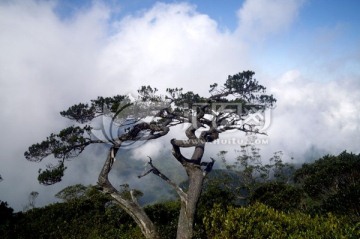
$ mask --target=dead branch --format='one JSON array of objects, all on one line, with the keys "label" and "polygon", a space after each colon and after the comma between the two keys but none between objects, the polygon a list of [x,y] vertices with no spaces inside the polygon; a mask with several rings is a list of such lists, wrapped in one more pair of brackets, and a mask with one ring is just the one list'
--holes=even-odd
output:
[{"label": "dead branch", "polygon": [[187,194],[176,184],[170,180],[167,176],[162,173],[154,166],[152,162],[152,158],[149,156],[148,155],[149,160],[148,164],[150,165],[151,169],[141,175],[138,176],[138,178],[141,178],[149,174],[150,173],[152,173],[159,177],[165,181],[171,186],[173,187],[183,201],[187,196]]}]

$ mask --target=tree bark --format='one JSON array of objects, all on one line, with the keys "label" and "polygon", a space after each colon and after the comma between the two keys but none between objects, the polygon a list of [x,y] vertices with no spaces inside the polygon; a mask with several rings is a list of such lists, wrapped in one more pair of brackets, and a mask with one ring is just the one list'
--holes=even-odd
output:
[{"label": "tree bark", "polygon": [[187,194],[186,200],[181,200],[181,208],[178,223],[177,235],[177,239],[192,239],[193,235],[194,220],[198,201],[200,197],[201,192],[204,178],[204,174],[200,166],[192,163],[190,163],[185,167],[189,177],[189,186]]},{"label": "tree bark", "polygon": [[[180,198],[181,204],[181,208],[178,222],[177,235],[177,239],[191,239],[193,236],[193,232],[194,220],[198,201],[200,197],[201,192],[204,179],[208,172],[210,172],[214,163],[214,159],[212,162],[204,162],[200,163],[201,160],[195,158],[198,157],[202,157],[204,148],[204,145],[198,145],[194,151],[193,158],[191,159],[186,159],[181,153],[178,147],[174,143],[173,153],[176,158],[181,162],[187,173],[189,180],[189,184],[188,191],[185,193],[179,186],[174,183],[166,176],[159,171],[153,164],[151,158],[149,164],[152,168],[138,177],[140,178],[152,173],[156,175],[162,179],[175,189],[178,194]],[[175,139],[170,142],[175,142]],[[205,165],[205,168],[200,168]]]},{"label": "tree bark", "polygon": [[136,198],[133,194],[133,191],[130,191],[130,198],[125,198],[120,192],[116,190],[108,179],[108,175],[111,170],[112,166],[114,162],[115,156],[118,150],[118,147],[112,147],[110,150],[107,158],[99,176],[98,183],[104,193],[108,193],[120,206],[124,210],[131,216],[140,228],[145,238],[150,239],[160,239],[160,236],[158,232],[154,223],[150,219],[147,215],[144,210],[139,204]]},{"label": "tree bark", "polygon": [[143,235],[148,239],[160,239],[160,235],[159,235],[156,227],[154,224],[147,215],[141,206],[136,202],[131,202],[122,198],[122,196],[117,193],[110,193],[111,197],[115,199],[116,201],[121,207],[123,209],[130,215],[140,228]]},{"label": "tree bark", "polygon": [[[185,197],[181,197],[181,208],[178,222],[177,235],[177,239],[191,239],[193,236],[194,222],[197,205],[199,199],[201,194],[204,178],[208,172],[203,170],[200,165],[202,165],[201,160],[203,156],[205,147],[205,143],[202,141],[192,136],[192,132],[189,130],[188,138],[193,141],[170,140],[173,146],[173,154],[176,159],[182,164],[186,171],[188,176],[189,184],[188,190]],[[181,154],[180,147],[195,147],[195,148],[191,159],[187,159]],[[196,146],[193,144],[197,142]]]}]

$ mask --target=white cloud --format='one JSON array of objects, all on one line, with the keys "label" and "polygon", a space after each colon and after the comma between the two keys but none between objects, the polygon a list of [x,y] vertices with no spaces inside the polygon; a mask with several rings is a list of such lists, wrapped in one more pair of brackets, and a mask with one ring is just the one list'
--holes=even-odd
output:
[{"label": "white cloud", "polygon": [[42,193],[45,188],[39,186],[36,181],[37,169],[42,166],[37,164],[26,162],[23,153],[31,144],[42,140],[51,133],[65,126],[66,121],[60,119],[59,112],[72,104],[88,99],[98,93],[95,82],[98,77],[95,69],[99,45],[105,29],[104,20],[106,12],[103,8],[94,8],[87,12],[81,13],[71,21],[61,22],[53,11],[54,5],[46,1],[9,1],[0,3],[0,88],[1,116],[0,120],[1,130],[1,145],[0,174],[5,178],[1,186],[4,197],[0,200],[11,200],[17,209],[21,209],[21,205],[27,197],[28,189],[40,189]]},{"label": "white cloud", "polygon": [[100,60],[101,71],[105,73],[105,78],[111,81],[127,80],[127,84],[122,87],[133,90],[143,84],[150,84],[162,89],[169,87],[182,86],[187,89],[191,89],[197,92],[207,93],[208,85],[220,79],[225,79],[227,73],[235,73],[239,68],[248,66],[245,60],[246,52],[241,43],[235,39],[230,34],[220,32],[216,23],[206,15],[201,14],[195,11],[194,7],[187,4],[164,4],[158,3],[150,10],[140,15],[126,17],[116,24],[117,32],[106,47]]},{"label": "white cloud", "polygon": [[346,80],[342,79],[324,82],[316,81],[304,78],[297,70],[287,72],[272,85],[270,90],[275,94],[278,100],[277,107],[274,109],[272,123],[269,132],[271,145],[281,146],[280,150],[287,150],[287,154],[293,156],[300,162],[307,160],[304,156],[308,151],[315,147],[315,148],[328,153],[337,154],[344,150],[359,152],[358,145],[360,141],[360,117],[357,112],[360,107],[360,94],[356,83],[360,77]]},{"label": "white cloud", "polygon": [[136,148],[132,151],[132,156],[137,159],[145,161],[147,161],[150,159],[147,157],[156,158],[157,158],[161,152],[163,148],[167,146],[166,143],[159,141],[149,141],[149,142],[140,146]]}]

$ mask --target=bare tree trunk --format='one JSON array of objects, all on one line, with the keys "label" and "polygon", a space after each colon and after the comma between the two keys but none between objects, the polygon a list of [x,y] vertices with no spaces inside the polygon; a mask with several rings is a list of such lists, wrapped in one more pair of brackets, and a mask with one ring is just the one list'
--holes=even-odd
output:
[{"label": "bare tree trunk", "polygon": [[204,174],[199,165],[188,165],[187,170],[189,177],[189,188],[187,194],[186,200],[181,200],[181,208],[178,222],[177,239],[192,239],[193,235],[194,220],[198,201],[199,200],[203,184]]},{"label": "bare tree trunk", "polygon": [[127,200],[124,200],[120,194],[118,193],[111,193],[110,195],[112,196],[121,207],[123,209],[131,216],[140,228],[145,238],[150,239],[160,239],[156,226],[154,224],[147,215],[141,206],[136,202],[131,202]]},{"label": "bare tree trunk", "polygon": [[[173,146],[173,154],[176,159],[182,164],[186,171],[189,178],[189,185],[188,190],[185,197],[181,197],[181,208],[178,222],[177,239],[191,239],[193,236],[195,214],[197,208],[197,204],[201,194],[204,178],[208,172],[210,172],[212,168],[214,162],[201,162],[204,152],[205,142],[195,137],[191,127],[187,131],[189,140],[182,141],[173,139],[171,142]],[[190,160],[183,156],[180,151],[180,147],[195,147],[194,152]],[[205,165],[204,169],[200,168]]]},{"label": "bare tree trunk", "polygon": [[[197,205],[202,189],[204,179],[208,172],[210,172],[214,163],[214,159],[212,162],[200,162],[203,155],[205,143],[199,140],[189,141],[176,140],[174,139],[170,141],[173,146],[173,156],[182,164],[186,171],[189,178],[189,184],[188,191],[185,193],[179,186],[174,183],[166,176],[159,171],[152,163],[151,157],[149,164],[152,167],[149,171],[138,177],[146,176],[151,172],[164,180],[175,189],[179,196],[181,201],[181,208],[178,222],[177,235],[176,239],[191,239],[193,236],[193,229],[195,216]],[[180,151],[180,147],[195,147],[193,155],[191,159],[188,159],[183,156]]]},{"label": "bare tree trunk", "polygon": [[134,194],[133,190],[130,190],[130,199],[124,197],[124,195],[115,189],[109,180],[108,175],[112,167],[118,148],[112,147],[110,150],[109,154],[101,172],[99,176],[98,183],[104,193],[110,194],[120,206],[124,210],[131,216],[140,228],[145,238],[150,239],[160,239],[158,232],[154,224],[147,215],[144,210],[139,204]]}]

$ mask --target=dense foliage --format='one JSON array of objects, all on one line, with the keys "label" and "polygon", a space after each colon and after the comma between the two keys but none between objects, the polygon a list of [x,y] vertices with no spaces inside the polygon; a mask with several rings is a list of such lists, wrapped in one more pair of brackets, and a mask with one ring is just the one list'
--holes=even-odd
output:
[{"label": "dense foliage", "polygon": [[356,155],[345,151],[337,156],[327,155],[311,164],[304,164],[301,169],[297,170],[294,177],[296,182],[301,185],[306,193],[312,200],[312,205],[309,205],[314,213],[334,212],[355,217],[360,219],[360,155]]},{"label": "dense foliage", "polygon": [[264,183],[258,186],[254,191],[251,196],[251,202],[261,202],[275,209],[286,211],[290,211],[302,209],[302,200],[304,197],[304,192],[300,187],[283,183],[284,182],[267,182],[269,183]]},{"label": "dense foliage", "polygon": [[208,216],[204,218],[205,225],[208,238],[220,239],[265,238],[341,238],[358,238],[360,235],[359,230],[356,226],[352,226],[345,223],[340,219],[330,214],[325,216],[317,216],[313,217],[299,212],[287,214],[262,204],[256,203],[248,207],[236,208],[231,207],[226,210],[217,205],[212,210]]},{"label": "dense foliage", "polygon": [[[234,172],[227,170],[215,170],[213,175],[207,179],[204,185],[203,196],[199,203],[195,226],[194,238],[360,238],[360,219],[356,208],[359,204],[359,194],[356,188],[359,184],[360,178],[356,177],[360,160],[360,156],[344,152],[337,156],[326,156],[312,163],[305,164],[294,173],[296,183],[285,183],[274,178],[264,182],[257,183],[248,200],[239,202],[239,194],[247,196],[236,189],[245,183]],[[101,193],[93,186],[73,185],[62,190],[55,196],[65,201],[40,208],[35,208],[24,212],[16,213],[3,201],[0,205],[0,238],[126,238],[143,238],[140,230],[132,219],[107,195]],[[158,227],[162,238],[175,238],[180,205],[180,201],[169,201],[147,206],[145,210]],[[335,190],[330,190],[334,183],[348,182]],[[313,194],[313,187],[317,188],[317,193]],[[331,172],[331,177],[326,176]]]}]

